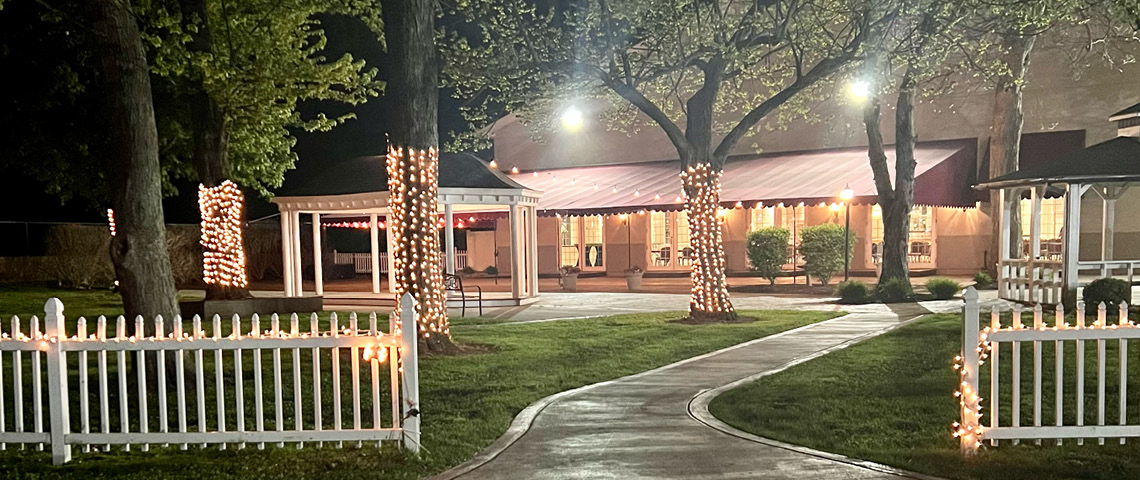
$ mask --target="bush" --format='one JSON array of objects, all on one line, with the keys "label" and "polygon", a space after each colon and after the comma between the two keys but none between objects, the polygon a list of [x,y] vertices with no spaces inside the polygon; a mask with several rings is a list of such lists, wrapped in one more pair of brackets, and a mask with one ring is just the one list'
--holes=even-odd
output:
[{"label": "bush", "polygon": [[1126,281],[1118,279],[1108,278],[1101,278],[1092,282],[1084,288],[1083,294],[1083,298],[1089,310],[1094,311],[1102,301],[1105,305],[1108,313],[1115,314],[1118,310],[1120,303],[1131,300],[1131,285]]},{"label": "bush", "polygon": [[754,270],[758,272],[772,284],[775,284],[776,278],[781,272],[782,267],[787,260],[787,246],[790,234],[785,228],[771,227],[748,232],[746,244],[748,258]]},{"label": "bush", "polygon": [[861,281],[851,280],[849,281],[840,282],[837,286],[835,293],[839,298],[839,303],[844,304],[856,304],[867,303],[870,299],[870,287]]},{"label": "bush", "polygon": [[912,289],[909,282],[900,278],[893,278],[878,284],[876,288],[876,294],[879,300],[885,303],[895,303],[907,301],[912,295]]},{"label": "bush", "polygon": [[[844,264],[844,228],[834,224],[825,224],[803,228],[800,249],[805,261],[804,270],[810,275],[819,279],[822,285],[826,285],[834,274],[843,270]],[[852,255],[856,238],[851,232],[847,255]]]},{"label": "bush", "polygon": [[985,272],[978,272],[973,278],[976,288],[981,289],[991,288],[994,284],[993,278]]},{"label": "bush", "polygon": [[85,289],[111,286],[114,280],[114,270],[108,253],[111,237],[106,226],[57,225],[49,230],[47,238],[47,251],[54,278],[60,286]]},{"label": "bush", "polygon": [[927,281],[926,286],[927,290],[932,294],[935,299],[942,300],[953,298],[962,287],[959,283],[951,279],[943,277],[935,277]]},{"label": "bush", "polygon": [[485,274],[490,276],[494,276],[498,275],[499,272],[496,266],[488,266],[484,271]]}]

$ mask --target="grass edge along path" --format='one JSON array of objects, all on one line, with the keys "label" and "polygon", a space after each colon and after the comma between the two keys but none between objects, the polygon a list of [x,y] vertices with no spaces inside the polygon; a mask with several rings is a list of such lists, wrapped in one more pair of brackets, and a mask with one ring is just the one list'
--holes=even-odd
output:
[{"label": "grass edge along path", "polygon": [[[885,334],[725,392],[710,402],[709,413],[735,428],[767,438],[940,477],[960,479],[1140,479],[1140,439],[1130,439],[1125,446],[1112,439],[1099,447],[1094,439],[1078,447],[1072,440],[1059,447],[1052,441],[1043,441],[1040,447],[1029,441],[1016,446],[1003,442],[997,447],[983,446],[977,457],[961,458],[957,441],[950,434],[950,424],[958,418],[958,402],[952,395],[959,375],[950,367],[961,343],[961,322],[959,314],[937,314]],[[1032,425],[1031,345],[1023,345],[1022,425]],[[1045,345],[1042,364],[1046,367],[1043,389],[1043,425],[1052,423],[1052,345]],[[1095,405],[1095,360],[1086,364],[1087,405]],[[1113,342],[1108,342],[1108,394],[1117,390]],[[1002,393],[1003,424],[1009,424],[1009,385]],[[1068,381],[1076,376],[1068,371],[1065,388],[1068,395],[1074,395],[1075,387]],[[1066,366],[1074,365],[1074,347],[1066,347]],[[1003,378],[1009,378],[1008,352],[1003,352]],[[988,363],[982,370],[982,385],[988,385]],[[1137,385],[1140,379],[1130,368],[1130,384]],[[1130,419],[1140,415],[1132,401]],[[1115,420],[1117,409],[1110,408],[1106,416]],[[1067,411],[1066,424],[1072,424],[1072,411]],[[1095,355],[1094,341],[1085,348]],[[1115,405],[1115,398],[1106,398],[1106,405]],[[1065,398],[1065,405],[1074,405],[1073,398]],[[988,397],[982,414],[988,415]],[[1095,416],[1095,406],[1085,412]]]},{"label": "grass edge along path", "polygon": [[[609,317],[518,325],[478,325],[458,318],[451,331],[458,342],[486,346],[490,351],[455,357],[424,357],[421,362],[421,391],[424,455],[417,460],[390,446],[357,448],[353,446],[297,449],[293,446],[258,451],[252,444],[243,450],[194,449],[154,448],[150,452],[76,453],[74,461],[62,467],[52,467],[47,454],[12,446],[0,453],[0,478],[148,478],[361,478],[412,479],[434,474],[466,461],[503,434],[516,414],[528,405],[551,394],[644,371],[762,337],[840,316],[834,312],[745,311],[741,314],[758,318],[755,322],[733,324],[687,325],[671,322],[684,315],[679,312],[616,315]],[[0,305],[31,305],[23,310],[33,311],[53,292],[36,289],[0,289]],[[93,302],[114,315],[113,300],[100,293]]]}]

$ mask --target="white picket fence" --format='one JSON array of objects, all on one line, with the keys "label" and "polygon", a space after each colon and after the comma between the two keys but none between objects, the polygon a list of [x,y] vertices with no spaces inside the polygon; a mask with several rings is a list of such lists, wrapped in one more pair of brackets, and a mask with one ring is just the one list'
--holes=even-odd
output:
[{"label": "white picket fence", "polygon": [[[11,446],[49,448],[56,465],[71,460],[71,446],[107,451],[116,445],[127,451],[134,445],[146,450],[152,445],[237,447],[294,444],[301,449],[305,443],[399,441],[413,452],[419,449],[419,403],[416,335],[403,335],[394,316],[389,317],[389,333],[379,332],[375,313],[369,316],[363,330],[354,313],[343,328],[335,313],[324,330],[314,313],[305,332],[296,313],[285,319],[273,314],[266,329],[256,314],[244,324],[235,314],[226,333],[220,316],[213,316],[208,335],[198,315],[187,325],[175,316],[170,334],[148,335],[141,315],[133,323],[133,333],[124,317],[95,319],[93,333],[86,318],[77,319],[74,335],[66,332],[63,303],[54,297],[45,303],[44,331],[34,315],[26,327],[17,316],[11,319],[11,330],[0,335],[0,450]],[[411,296],[404,295],[401,325],[415,325]],[[3,353],[9,353],[11,378],[4,379]],[[151,332],[164,332],[164,318],[154,318]],[[381,373],[381,363],[387,363],[387,372]],[[12,418],[4,418],[10,404]],[[346,389],[351,393],[345,405]]]},{"label": "white picket fence", "polygon": [[[334,251],[334,263],[340,265],[353,265],[355,274],[372,274],[371,253],[362,253],[340,252]],[[468,266],[467,252],[464,250],[456,250],[456,269],[460,270]],[[388,273],[388,255],[384,252],[379,253],[379,264],[381,273]]]},{"label": "white picket fence", "polygon": [[[1116,323],[1109,325],[1105,305],[1099,304],[1093,324],[1087,324],[1084,302],[1077,303],[1073,326],[1067,322],[1062,304],[1049,313],[1053,321],[1047,322],[1040,303],[1031,310],[1032,325],[1023,325],[1021,306],[1014,306],[1009,327],[1001,325],[1000,312],[994,307],[988,327],[979,329],[979,309],[976,291],[971,287],[966,291],[963,315],[963,349],[955,364],[962,377],[960,389],[956,394],[960,398],[961,420],[954,425],[963,453],[972,453],[986,440],[996,447],[1001,439],[1011,441],[1053,439],[1060,445],[1064,439],[1076,439],[1078,445],[1093,437],[1102,445],[1106,438],[1117,438],[1123,444],[1126,437],[1140,437],[1140,423],[1136,422],[1140,404],[1129,416],[1128,397],[1128,343],[1140,338],[1140,326],[1129,320],[1127,303],[1120,306]],[[1031,420],[1022,411],[1022,351],[1025,345],[1032,345],[1031,391],[1032,405]],[[1111,365],[1106,358],[1110,340],[1116,344],[1118,359],[1114,363],[1118,370],[1115,381],[1118,390],[1116,412],[1110,412],[1107,404],[1106,385],[1111,379],[1106,367]],[[1091,395],[1086,386],[1086,348],[1089,341],[1095,342],[1095,393]],[[983,392],[980,385],[980,368],[989,362],[988,409],[989,425],[982,425]],[[1095,419],[1086,426],[1086,403],[1089,399],[1095,403]],[[1043,348],[1050,346],[1054,365],[1050,368],[1042,365]],[[1050,388],[1053,411],[1050,419],[1042,418]],[[1066,365],[1065,351],[1067,342],[1074,350],[1073,365]],[[1116,413],[1116,420],[1107,424],[1109,413]],[[1066,391],[1066,377],[1075,380]],[[1074,400],[1069,404],[1065,403],[1066,394]],[[1008,407],[1008,418],[1002,415]],[[1051,425],[1043,424],[1047,420],[1053,420]],[[1010,398],[1002,398],[1006,391]]]}]

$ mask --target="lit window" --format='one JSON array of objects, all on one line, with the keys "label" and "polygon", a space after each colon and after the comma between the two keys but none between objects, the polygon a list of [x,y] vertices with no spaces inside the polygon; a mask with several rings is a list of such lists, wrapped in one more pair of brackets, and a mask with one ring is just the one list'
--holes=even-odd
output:
[{"label": "lit window", "polygon": [[[1045,241],[1060,241],[1064,219],[1064,207],[1063,198],[1042,198],[1041,211],[1041,221],[1040,240]],[[1023,241],[1030,241],[1031,226],[1030,222],[1032,203],[1030,199],[1021,199],[1020,206],[1022,223],[1021,225]]]},{"label": "lit window", "polygon": [[560,228],[560,240],[561,266],[579,266],[579,249],[580,245],[579,226],[579,218],[575,217],[562,217]]},{"label": "lit window", "polygon": [[775,226],[775,207],[751,208],[751,213],[750,232],[764,228],[769,228]]}]

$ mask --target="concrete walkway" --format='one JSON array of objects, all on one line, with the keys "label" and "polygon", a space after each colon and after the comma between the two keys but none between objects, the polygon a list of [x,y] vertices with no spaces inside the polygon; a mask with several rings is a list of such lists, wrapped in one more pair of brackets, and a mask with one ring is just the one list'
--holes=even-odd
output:
[{"label": "concrete walkway", "polygon": [[[744,478],[803,479],[898,478],[906,474],[874,465],[843,461],[842,457],[814,455],[805,449],[798,450],[753,441],[712,428],[690,415],[690,403],[698,394],[762,372],[776,370],[874,336],[894,328],[929,310],[911,303],[894,311],[882,305],[846,306],[851,315],[759,339],[643,373],[558,394],[530,406],[517,417],[507,434],[480,456],[437,477],[441,479],[731,479]],[[931,302],[935,310],[954,310],[961,302]]]}]

